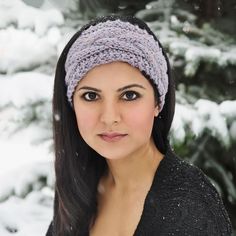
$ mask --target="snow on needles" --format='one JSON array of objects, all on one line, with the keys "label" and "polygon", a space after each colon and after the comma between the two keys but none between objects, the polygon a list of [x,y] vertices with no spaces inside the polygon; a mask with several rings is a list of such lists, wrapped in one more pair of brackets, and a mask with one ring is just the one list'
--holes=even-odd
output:
[{"label": "snow on needles", "polygon": [[21,29],[28,28],[34,30],[36,34],[41,36],[45,34],[50,27],[55,26],[59,26],[63,24],[64,20],[63,16],[61,12],[55,9],[46,9],[42,10],[26,5],[23,1],[15,0],[8,1],[0,1],[0,28],[5,28],[12,24],[18,26],[16,27]]},{"label": "snow on needles", "polygon": [[13,75],[4,76],[0,76],[0,108],[5,106],[11,104],[19,108],[25,105],[34,103],[40,100],[46,100],[51,101],[52,97],[53,89],[53,77],[45,74],[34,72],[20,72]]},{"label": "snow on needles", "polygon": [[46,187],[40,191],[36,190],[27,195],[27,197],[23,199],[15,196],[11,196],[8,200],[0,204],[0,236],[10,236],[13,234],[16,236],[40,236],[45,235],[49,222],[51,221],[53,212],[52,213],[53,194],[51,190],[47,187]]},{"label": "snow on needles", "polygon": [[185,139],[188,132],[192,132],[193,135],[197,137],[199,136],[206,130],[214,137],[220,141],[224,146],[228,147],[230,144],[230,139],[235,140],[235,135],[233,131],[235,131],[236,107],[236,101],[225,101],[219,104],[215,103],[215,102],[203,99],[199,99],[193,106],[178,104],[176,104],[176,109],[174,118],[171,130],[174,140],[178,143],[184,143]]},{"label": "snow on needles", "polygon": [[[39,37],[29,29],[18,30],[12,27],[10,27],[5,30],[0,30],[0,73],[11,73],[22,70],[29,70],[34,68],[43,64],[49,63],[53,64],[57,58],[57,48],[56,46],[57,42],[60,38],[60,34],[58,30],[54,28],[50,29],[45,37]],[[52,43],[52,38],[51,34],[53,34],[54,41]]]},{"label": "snow on needles", "polygon": [[[0,157],[1,161],[0,176],[0,236],[9,236],[13,234],[17,236],[40,236],[45,235],[48,225],[52,219],[53,207],[53,189],[54,177],[53,162],[54,156],[52,151],[52,118],[53,72],[59,53],[76,29],[64,24],[63,14],[55,9],[40,9],[30,6],[19,0],[2,0],[0,4],[0,140]],[[172,136],[176,143],[184,143],[190,133],[199,138],[205,130],[228,147],[231,140],[236,140],[236,101],[225,101],[219,104],[208,100],[201,99],[192,105],[180,98],[176,106],[176,110],[171,130]],[[148,23],[156,29],[160,29],[159,34],[164,45],[169,48],[172,55],[184,58],[186,62],[185,74],[192,78],[199,67],[200,62],[206,60],[216,63],[223,67],[229,64],[236,65],[236,53],[235,45],[224,50],[215,46],[205,47],[202,43],[191,40],[184,36],[179,37],[175,31],[169,29],[168,21]],[[171,17],[171,21],[174,27],[183,27],[177,18]],[[55,119],[59,120],[60,116],[56,114]],[[64,32],[63,26],[69,27]],[[195,17],[190,19],[190,23],[194,21]],[[50,71],[44,70],[48,65]],[[157,4],[159,1],[148,4]],[[63,4],[68,5],[67,0]]]}]

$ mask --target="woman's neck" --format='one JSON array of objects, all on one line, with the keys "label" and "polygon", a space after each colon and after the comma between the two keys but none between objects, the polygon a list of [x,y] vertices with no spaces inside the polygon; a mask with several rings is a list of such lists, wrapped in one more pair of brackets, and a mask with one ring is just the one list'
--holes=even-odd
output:
[{"label": "woman's neck", "polygon": [[148,186],[152,183],[155,173],[164,155],[157,149],[152,139],[150,142],[141,148],[131,155],[118,160],[107,159],[108,166],[108,170],[106,175],[102,177],[99,188],[100,192],[104,192],[108,189],[122,193],[134,192],[134,191],[138,190],[143,187]]}]

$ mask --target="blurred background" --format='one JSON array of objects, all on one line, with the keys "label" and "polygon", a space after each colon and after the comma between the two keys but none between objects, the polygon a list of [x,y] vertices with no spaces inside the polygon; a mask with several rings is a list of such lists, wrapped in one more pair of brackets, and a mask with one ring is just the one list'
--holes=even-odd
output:
[{"label": "blurred background", "polygon": [[21,236],[44,236],[52,217],[53,209],[53,186],[54,180],[52,134],[52,114],[51,107],[54,71],[58,57],[67,41],[80,26],[95,16],[104,15],[113,13],[134,15],[144,20],[155,33],[162,43],[168,53],[173,71],[173,75],[176,82],[176,111],[172,126],[170,139],[175,151],[180,157],[197,166],[206,174],[221,196],[228,212],[234,228],[234,236],[236,227],[236,0],[230,0],[173,0],[143,1],[133,0],[128,1],[118,0],[0,0],[0,164],[0,236],[12,235]]}]

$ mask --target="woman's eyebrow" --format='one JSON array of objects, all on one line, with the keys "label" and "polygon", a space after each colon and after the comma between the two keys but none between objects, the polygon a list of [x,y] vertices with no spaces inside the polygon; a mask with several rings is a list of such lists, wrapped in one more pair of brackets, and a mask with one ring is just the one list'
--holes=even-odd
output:
[{"label": "woman's eyebrow", "polygon": [[[141,85],[137,84],[131,84],[126,86],[125,86],[118,89],[117,88],[117,92],[119,92],[132,87],[138,87],[143,89],[147,89]],[[99,89],[87,86],[82,86],[84,87],[79,88],[77,91],[85,89],[86,90],[92,90],[98,92],[103,92]]]}]

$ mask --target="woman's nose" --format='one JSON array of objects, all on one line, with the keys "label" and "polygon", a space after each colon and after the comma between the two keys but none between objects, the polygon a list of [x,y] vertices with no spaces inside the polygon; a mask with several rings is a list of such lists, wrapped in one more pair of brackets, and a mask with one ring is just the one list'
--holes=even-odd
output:
[{"label": "woman's nose", "polygon": [[102,105],[101,114],[101,122],[105,123],[106,125],[110,125],[116,122],[118,122],[119,123],[121,118],[120,115],[120,110],[118,106],[119,105],[114,102],[107,102]]}]

